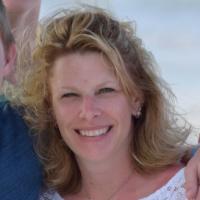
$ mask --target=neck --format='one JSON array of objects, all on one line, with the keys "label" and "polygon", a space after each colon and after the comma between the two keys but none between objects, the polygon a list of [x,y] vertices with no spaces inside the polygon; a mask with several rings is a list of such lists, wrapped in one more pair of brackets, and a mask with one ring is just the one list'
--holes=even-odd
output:
[{"label": "neck", "polygon": [[128,183],[133,173],[133,166],[129,155],[126,156],[128,157],[120,157],[116,156],[116,158],[113,158],[106,162],[95,163],[86,165],[80,162],[79,163],[82,175],[82,192],[81,190],[82,196],[83,196],[87,199],[93,199],[98,200],[103,199],[107,200],[114,195],[120,192],[125,186],[127,181]]}]

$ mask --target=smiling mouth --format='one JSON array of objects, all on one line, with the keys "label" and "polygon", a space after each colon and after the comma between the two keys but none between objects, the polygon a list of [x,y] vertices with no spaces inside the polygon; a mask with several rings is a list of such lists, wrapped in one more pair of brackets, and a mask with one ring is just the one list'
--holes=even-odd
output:
[{"label": "smiling mouth", "polygon": [[77,133],[82,136],[93,137],[104,135],[108,133],[112,128],[112,126],[109,126],[104,128],[93,130],[87,130],[75,129],[76,133]]}]

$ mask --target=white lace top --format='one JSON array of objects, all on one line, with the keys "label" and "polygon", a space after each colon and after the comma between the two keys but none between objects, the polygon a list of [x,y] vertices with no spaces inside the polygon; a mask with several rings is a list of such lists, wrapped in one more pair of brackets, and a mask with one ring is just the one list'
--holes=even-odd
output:
[{"label": "white lace top", "polygon": [[148,196],[141,199],[139,200],[187,200],[185,191],[184,187],[185,179],[184,172],[184,168],[180,170],[166,183],[166,184],[153,193]]},{"label": "white lace top", "polygon": [[[181,169],[163,186],[153,193],[148,196],[141,199],[139,200],[187,200],[184,187],[185,178],[184,175],[184,169]],[[40,200],[64,200],[57,192],[53,191],[48,191],[41,195]]]}]

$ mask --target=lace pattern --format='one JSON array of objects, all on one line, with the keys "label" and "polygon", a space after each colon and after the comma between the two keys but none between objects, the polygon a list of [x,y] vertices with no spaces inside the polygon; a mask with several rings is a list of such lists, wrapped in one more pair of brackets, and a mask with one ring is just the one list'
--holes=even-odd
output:
[{"label": "lace pattern", "polygon": [[40,197],[39,200],[64,200],[58,193],[52,190],[48,190],[48,191],[43,193]]}]

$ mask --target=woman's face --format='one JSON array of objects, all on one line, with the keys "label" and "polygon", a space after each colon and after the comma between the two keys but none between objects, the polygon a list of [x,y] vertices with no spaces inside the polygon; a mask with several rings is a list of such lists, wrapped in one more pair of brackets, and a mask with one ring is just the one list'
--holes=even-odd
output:
[{"label": "woman's face", "polygon": [[49,82],[52,100],[52,104],[54,115],[62,137],[66,143],[74,153],[77,158],[83,161],[101,161],[107,159],[111,159],[115,156],[128,154],[128,150],[131,136],[132,122],[131,118],[136,109],[137,99],[133,98],[131,105],[123,92],[120,85],[115,76],[110,66],[100,54],[88,52],[83,54],[77,53],[68,54],[58,58],[54,64]]}]

